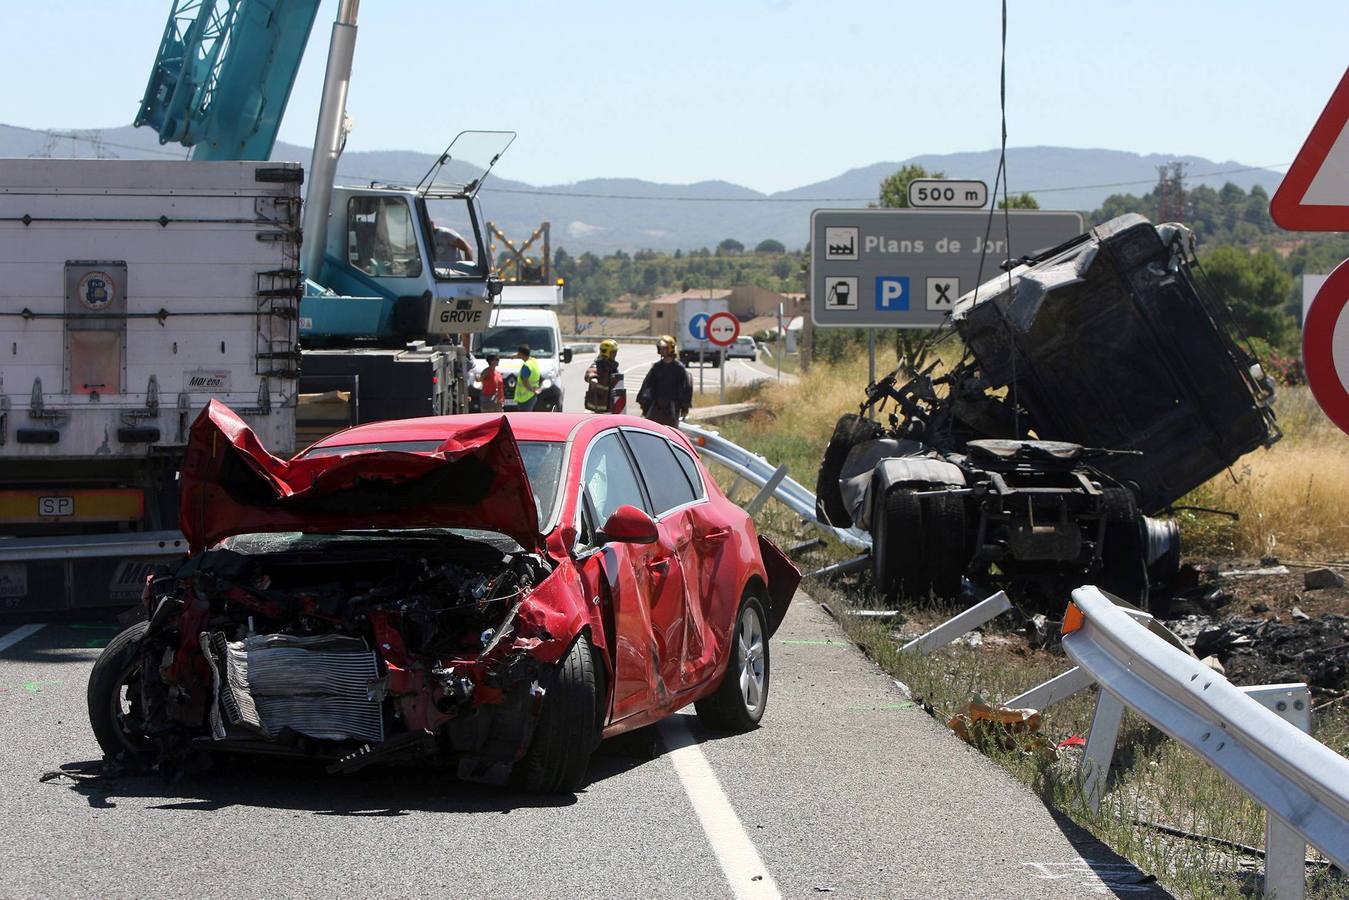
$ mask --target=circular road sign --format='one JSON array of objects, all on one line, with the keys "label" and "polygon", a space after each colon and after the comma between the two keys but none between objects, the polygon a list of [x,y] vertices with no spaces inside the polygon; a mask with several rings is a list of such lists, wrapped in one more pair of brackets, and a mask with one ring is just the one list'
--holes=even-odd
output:
[{"label": "circular road sign", "polygon": [[720,312],[711,316],[708,320],[706,330],[708,340],[715,345],[722,347],[727,347],[734,343],[739,335],[740,328],[738,320],[728,312]]},{"label": "circular road sign", "polygon": [[708,313],[698,313],[690,317],[688,324],[688,329],[692,337],[696,340],[702,341],[707,339],[707,335],[706,330],[708,321],[710,317]]},{"label": "circular road sign", "polygon": [[1308,384],[1316,400],[1328,417],[1345,432],[1349,432],[1349,311],[1349,259],[1336,267],[1316,295],[1308,311],[1303,330],[1303,358]]}]

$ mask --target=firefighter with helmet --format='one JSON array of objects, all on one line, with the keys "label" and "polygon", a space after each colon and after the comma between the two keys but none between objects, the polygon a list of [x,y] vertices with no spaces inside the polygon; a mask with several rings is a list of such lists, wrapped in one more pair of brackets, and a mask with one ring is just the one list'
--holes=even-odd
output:
[{"label": "firefighter with helmet", "polygon": [[692,380],[685,367],[678,359],[675,339],[667,334],[658,338],[657,347],[660,358],[649,370],[638,394],[637,401],[644,417],[671,427],[677,427],[679,419],[688,414],[692,400]]},{"label": "firefighter with helmet", "polygon": [[622,411],[615,408],[615,388],[621,384],[622,376],[618,369],[617,357],[618,343],[612,339],[606,339],[600,342],[597,357],[586,372],[585,377],[588,386],[585,401],[585,408],[590,411],[604,413]]}]

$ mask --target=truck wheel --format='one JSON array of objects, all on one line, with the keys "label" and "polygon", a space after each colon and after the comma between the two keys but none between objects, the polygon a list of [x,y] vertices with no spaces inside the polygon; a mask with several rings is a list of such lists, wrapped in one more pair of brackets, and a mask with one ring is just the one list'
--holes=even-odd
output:
[{"label": "truck wheel", "polygon": [[710,729],[743,733],[754,729],[762,719],[768,698],[770,672],[769,639],[765,614],[758,598],[749,593],[741,603],[732,637],[726,668],[720,684],[714,693],[695,702],[695,710],[701,723]]},{"label": "truck wheel", "polygon": [[924,520],[927,542],[927,563],[933,594],[940,600],[953,600],[960,596],[962,579],[969,561],[967,550],[964,501],[960,495],[944,494],[924,498]]},{"label": "truck wheel", "polygon": [[1146,559],[1146,544],[1143,531],[1144,525],[1131,491],[1123,486],[1103,489],[1106,524],[1101,554],[1102,566],[1098,580],[1101,589],[1146,609],[1148,594],[1148,583]]},{"label": "truck wheel", "polygon": [[143,705],[141,695],[142,644],[149,627],[148,622],[137,622],[119,633],[105,647],[91,670],[87,691],[87,706],[92,731],[107,759],[127,763],[142,763],[147,759],[149,748],[143,732]]},{"label": "truck wheel", "polygon": [[846,414],[838,420],[831,438],[824,452],[817,475],[816,492],[818,517],[838,527],[850,527],[853,523],[844,504],[839,484],[839,478],[848,454],[854,446],[881,437],[882,429],[877,423],[857,414]]},{"label": "truck wheel", "polygon": [[546,682],[542,705],[532,742],[520,764],[525,788],[543,793],[575,792],[583,785],[591,755],[598,743],[600,728],[597,673],[593,651],[588,637],[582,634],[573,644],[567,655],[552,671]]},{"label": "truck wheel", "polygon": [[924,561],[925,536],[922,506],[911,490],[894,488],[877,498],[872,517],[873,566],[877,587],[887,598],[911,601],[927,599],[929,580]]}]

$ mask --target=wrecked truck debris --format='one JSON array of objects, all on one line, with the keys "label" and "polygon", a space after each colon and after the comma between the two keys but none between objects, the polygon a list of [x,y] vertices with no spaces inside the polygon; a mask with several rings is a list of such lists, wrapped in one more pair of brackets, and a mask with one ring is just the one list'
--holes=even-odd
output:
[{"label": "wrecked truck debris", "polygon": [[117,635],[94,666],[89,689],[91,724],[104,752],[113,762],[175,770],[204,753],[250,753],[309,758],[346,773],[374,763],[435,761],[453,764],[460,777],[497,783],[512,777],[533,790],[575,790],[599,739],[644,726],[692,702],[708,726],[741,731],[757,726],[767,705],[769,637],[781,621],[800,577],[793,566],[719,490],[678,432],[620,417],[475,415],[375,423],[336,434],[289,461],[270,456],[238,414],[213,401],[192,426],[182,477],[181,514],[193,554],[180,565],[158,569],[144,593],[146,619]]},{"label": "wrecked truck debris", "polygon": [[[1173,519],[1157,518],[1182,496],[1256,448],[1270,445],[1281,437],[1271,407],[1273,386],[1237,331],[1226,305],[1207,288],[1187,228],[1153,224],[1132,213],[1105,223],[1071,241],[1024,260],[956,302],[950,324],[965,346],[961,360],[938,374],[935,363],[901,383],[898,370],[868,387],[859,413],[841,418],[822,459],[817,480],[818,513],[835,526],[859,525],[873,536],[873,571],[878,587],[892,596],[955,598],[966,578],[1048,603],[1086,580],[1135,602],[1146,602],[1149,585],[1168,580],[1179,566],[1179,531]],[[885,413],[879,423],[863,416],[870,408]]]}]

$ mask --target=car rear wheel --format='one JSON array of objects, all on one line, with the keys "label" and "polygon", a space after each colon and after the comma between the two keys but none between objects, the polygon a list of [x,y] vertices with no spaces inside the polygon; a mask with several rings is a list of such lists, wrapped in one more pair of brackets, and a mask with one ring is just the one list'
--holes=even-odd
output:
[{"label": "car rear wheel", "polygon": [[769,637],[766,618],[760,599],[749,593],[742,602],[738,613],[726,669],[718,689],[712,694],[696,702],[695,709],[701,723],[708,728],[739,733],[753,730],[760,722],[766,709],[770,679]]},{"label": "car rear wheel", "polygon": [[88,713],[92,730],[107,759],[127,763],[144,761],[148,748],[143,729],[143,706],[141,694],[142,643],[148,630],[148,623],[139,621],[115,636],[104,649],[92,668],[87,690]]},{"label": "car rear wheel", "polygon": [[532,791],[550,793],[576,791],[582,786],[591,756],[597,744],[600,730],[597,671],[593,651],[588,637],[582,634],[573,644],[565,658],[553,669],[544,686],[545,692],[533,740],[520,764],[524,786]]}]

